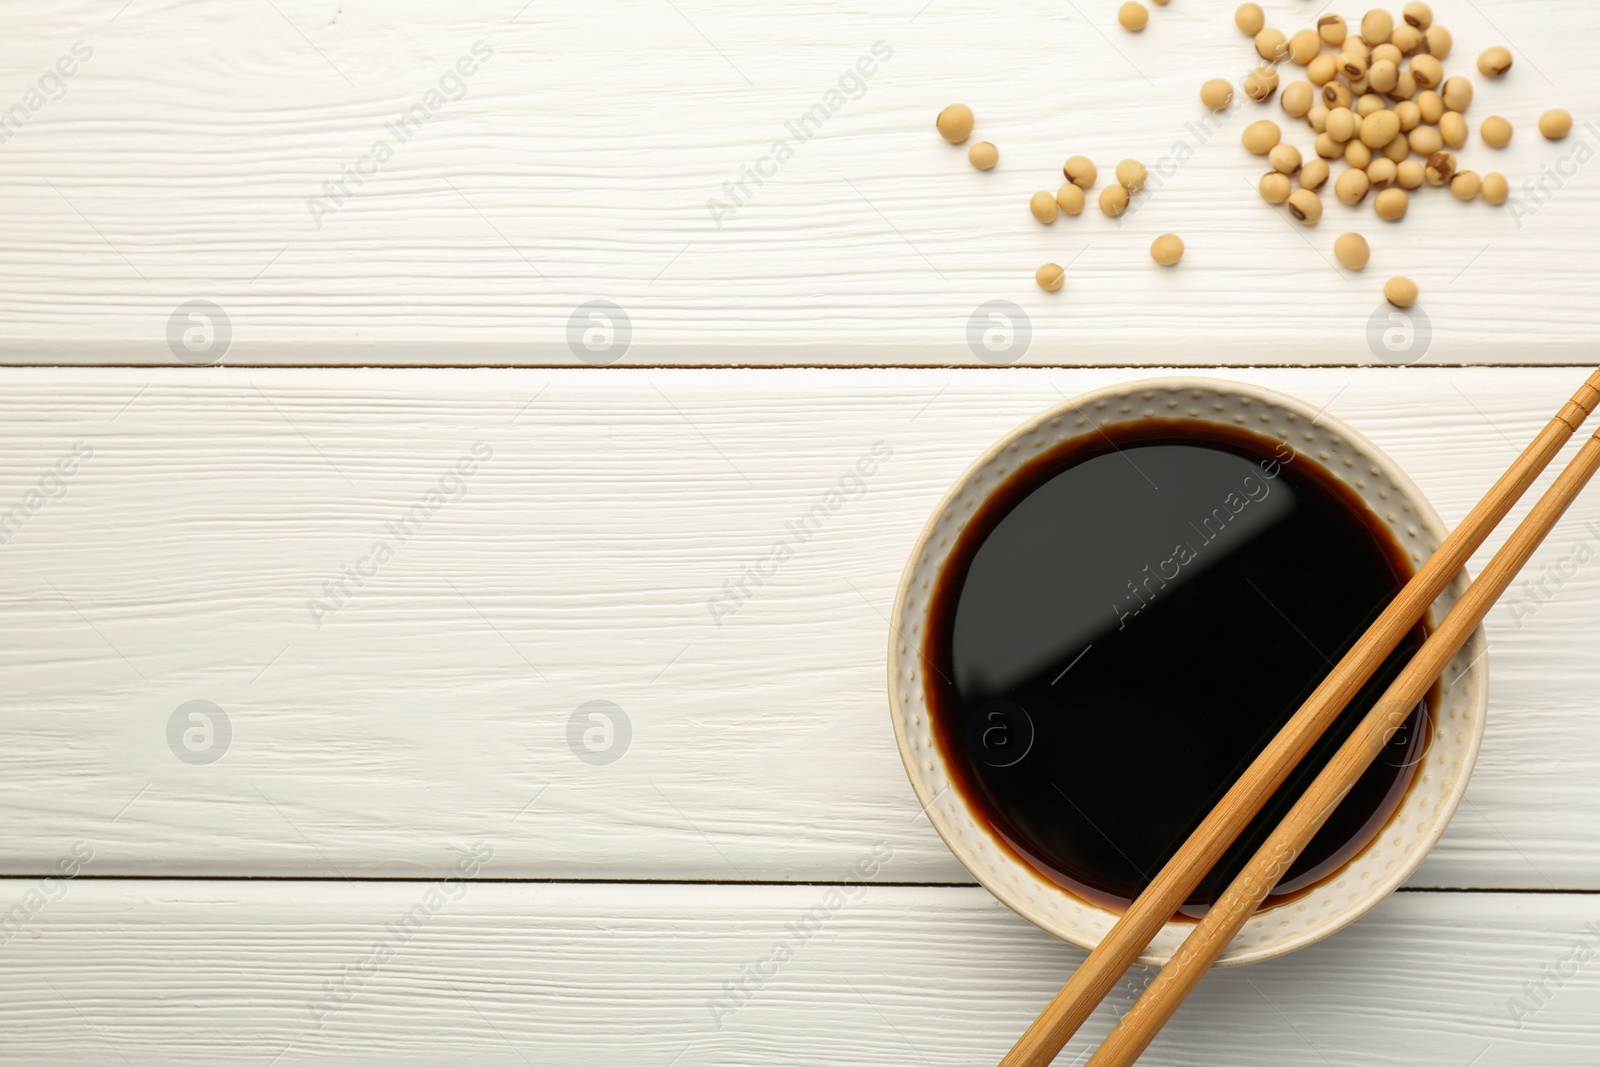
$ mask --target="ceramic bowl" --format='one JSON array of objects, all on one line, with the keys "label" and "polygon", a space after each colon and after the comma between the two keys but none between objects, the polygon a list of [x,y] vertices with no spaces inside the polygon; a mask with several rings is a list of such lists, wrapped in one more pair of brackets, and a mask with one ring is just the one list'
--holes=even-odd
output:
[{"label": "ceramic bowl", "polygon": [[[1044,877],[1000,843],[975,809],[952,785],[951,770],[929,723],[921,647],[926,635],[930,596],[969,517],[1018,465],[1042,450],[1108,425],[1156,417],[1244,428],[1285,441],[1350,487],[1391,530],[1416,567],[1429,557],[1448,531],[1420,490],[1393,460],[1344,423],[1297,399],[1255,386],[1201,378],[1171,377],[1112,386],[1072,399],[1020,425],[984,453],[953,486],[923,528],[903,575],[893,613],[888,673],[891,716],[904,765],[920,802],[949,848],[974,877],[1014,911],[1058,937],[1085,948],[1093,947],[1118,919],[1117,912],[1080,898]],[[1487,711],[1486,640],[1480,628],[1445,671],[1434,710],[1431,742],[1400,807],[1370,844],[1316,887],[1258,914],[1245,925],[1218,961],[1221,966],[1273,958],[1326,937],[1365,914],[1412,875],[1442,834],[1459,804],[1479,750]],[[1189,921],[1168,922],[1140,961],[1152,965],[1164,964],[1193,926]],[[1463,571],[1433,605],[1429,625],[1436,625],[1468,583]]]}]

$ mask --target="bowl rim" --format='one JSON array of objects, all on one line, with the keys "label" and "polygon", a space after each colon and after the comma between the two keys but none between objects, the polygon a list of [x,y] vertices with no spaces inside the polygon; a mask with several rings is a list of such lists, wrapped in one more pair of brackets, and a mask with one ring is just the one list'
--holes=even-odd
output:
[{"label": "bowl rim", "polygon": [[[900,662],[914,642],[920,658],[921,627],[907,631],[908,605],[933,538],[978,476],[1019,443],[1054,420],[1103,401],[1128,399],[1140,393],[1197,391],[1236,396],[1299,416],[1346,441],[1386,477],[1436,546],[1450,530],[1416,482],[1381,448],[1342,420],[1291,395],[1257,384],[1196,375],[1169,375],[1112,383],[1061,401],[1019,423],[984,450],[952,484],[933,509],[915,541],[897,587],[888,633],[888,692],[890,715],[902,764],[923,812],[957,860],[995,897],[1035,925],[1072,944],[1091,950],[1121,914],[1080,898],[1042,876],[1005,846],[995,848],[1004,868],[982,863],[951,821],[954,805],[939,806],[944,793],[952,793],[966,819],[976,827],[983,825],[967,798],[954,788],[943,751],[935,741],[926,757],[934,761],[945,784],[935,791],[917,769],[922,754],[910,736],[909,696],[902,684]],[[1400,887],[1421,865],[1446,830],[1463,797],[1481,748],[1488,703],[1487,641],[1481,624],[1452,661],[1467,663],[1451,681],[1466,690],[1467,735],[1450,767],[1456,773],[1422,827],[1400,828],[1409,839],[1405,857],[1391,861],[1380,875],[1362,878],[1363,891],[1323,917],[1262,944],[1239,933],[1215,965],[1227,967],[1271,959],[1323,939],[1362,917]],[[1378,848],[1407,808],[1427,767],[1422,767],[1395,812],[1366,846],[1317,884],[1327,886]],[[1069,899],[1080,910],[1103,917],[1096,932],[1036,904],[1020,886]],[[1151,967],[1163,965],[1194,923],[1169,921],[1140,962]],[[1428,611],[1430,630],[1469,583],[1464,567]],[[1350,487],[1372,508],[1366,492],[1350,483],[1322,458],[1295,450]],[[934,574],[941,574],[950,556],[947,548],[939,550]],[[964,519],[946,541],[952,544],[965,528]],[[1207,415],[1196,421],[1237,426]],[[1435,738],[1443,725],[1435,718],[1429,738]],[[992,485],[977,491],[985,499],[995,490]],[[1293,904],[1298,896],[1262,914]],[[920,682],[915,685],[922,715]]]}]

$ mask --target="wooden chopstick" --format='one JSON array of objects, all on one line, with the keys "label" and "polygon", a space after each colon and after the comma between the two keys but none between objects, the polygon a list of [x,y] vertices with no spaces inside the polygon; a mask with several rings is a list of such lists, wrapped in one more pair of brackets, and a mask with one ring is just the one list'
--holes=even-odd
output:
[{"label": "wooden chopstick", "polygon": [[1287,815],[1106,1039],[1086,1067],[1126,1067],[1134,1063],[1334,810],[1402,724],[1588,482],[1600,468],[1600,435],[1598,431],[1584,445],[1416,654],[1298,800]]},{"label": "wooden chopstick", "polygon": [[1600,403],[1600,370],[1596,370],[1432,555],[1253,762],[1117,922],[1003,1059],[998,1067],[1047,1067],[1100,1002],[1180,907],[1348,704],[1545,468]]}]

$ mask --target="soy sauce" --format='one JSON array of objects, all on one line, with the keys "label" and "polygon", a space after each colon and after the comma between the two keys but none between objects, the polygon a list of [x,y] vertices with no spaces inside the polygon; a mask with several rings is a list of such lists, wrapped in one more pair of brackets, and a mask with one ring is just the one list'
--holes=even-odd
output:
[{"label": "soy sauce", "polygon": [[[1138,894],[1410,577],[1411,564],[1390,530],[1351,489],[1289,445],[1242,430],[1153,419],[1106,428],[1046,451],[1017,470],[972,517],[933,593],[927,643],[930,713],[956,783],[1002,843],[1048,879],[1087,900],[1120,910]],[[1283,879],[1266,906],[1305,892],[1370,843],[1400,804],[1425,750],[1430,699],[1423,701]],[[1412,631],[1181,910],[1193,917],[1218,897],[1427,636],[1421,625]]]}]

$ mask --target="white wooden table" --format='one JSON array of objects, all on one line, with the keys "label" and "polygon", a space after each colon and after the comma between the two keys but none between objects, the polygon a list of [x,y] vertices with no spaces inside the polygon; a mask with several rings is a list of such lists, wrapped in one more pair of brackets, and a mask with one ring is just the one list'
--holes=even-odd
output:
[{"label": "white wooden table", "polygon": [[[1247,111],[1200,144],[1197,82],[1249,65],[1228,5],[1176,0],[1136,39],[1113,30],[1111,1],[846,5],[635,0],[589,5],[489,3],[96,0],[5,9],[0,109],[25,104],[0,147],[0,452],[1,586],[0,1060],[8,1064],[807,1064],[992,1063],[1083,956],[997,905],[955,862],[921,816],[896,755],[883,697],[886,615],[906,552],[942,491],[995,436],[1063,396],[1174,366],[1201,366],[1326,404],[1392,454],[1454,523],[1596,360],[1600,206],[1600,78],[1587,53],[1600,10],[1571,0],[1437,0],[1464,66],[1488,43],[1510,43],[1519,66],[1474,106],[1520,124],[1512,150],[1467,165],[1563,183],[1515,210],[1421,196],[1400,228],[1333,204],[1319,229],[1299,232],[1252,194],[1257,167],[1236,145]],[[1448,834],[1409,886],[1351,929],[1284,960],[1213,975],[1143,1062],[1581,1067],[1600,1064],[1600,495],[1589,494],[1529,568],[1549,595],[1520,592],[1491,615],[1492,719],[1472,787]],[[1155,163],[1188,137],[1193,152],[1121,227],[1093,214],[1040,228],[1024,207],[1071,152]],[[859,495],[745,601],[724,589],[877,441],[893,451]],[[730,213],[724,189],[882,43],[860,90]],[[1422,283],[1429,333],[1403,352],[1371,341],[1382,278],[1402,271]],[[1003,164],[981,175],[931,133],[935,110],[956,98],[972,103]],[[990,301],[1011,301],[1012,348],[973,348],[968,322]],[[1327,263],[1334,234],[1359,225],[1375,242],[1369,271],[1343,275]],[[1062,1062],[1081,1056],[1147,978],[1136,970]],[[1537,139],[1532,119],[1559,104],[1581,121],[1563,145]],[[1180,270],[1157,271],[1145,248],[1168,229],[1190,245]],[[1064,293],[1042,294],[1030,278],[1042,260],[1072,263]],[[840,898],[845,872],[872,855],[882,864],[864,891]],[[1296,29],[1312,6],[1276,0],[1274,22]],[[64,91],[29,92],[66,55]],[[391,126],[415,104],[424,115],[402,139]]]}]

